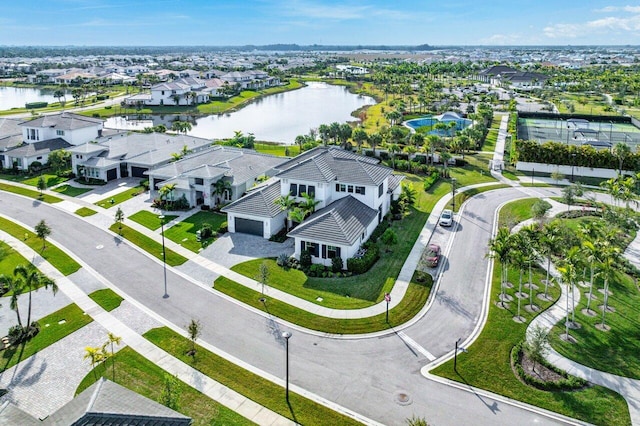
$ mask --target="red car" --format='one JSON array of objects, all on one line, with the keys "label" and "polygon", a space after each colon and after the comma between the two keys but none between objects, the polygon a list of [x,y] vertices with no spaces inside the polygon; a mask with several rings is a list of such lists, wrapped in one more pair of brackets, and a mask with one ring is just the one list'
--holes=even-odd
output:
[{"label": "red car", "polygon": [[438,266],[441,250],[440,246],[433,244],[429,244],[429,245],[425,254],[425,260],[427,265],[434,268]]}]

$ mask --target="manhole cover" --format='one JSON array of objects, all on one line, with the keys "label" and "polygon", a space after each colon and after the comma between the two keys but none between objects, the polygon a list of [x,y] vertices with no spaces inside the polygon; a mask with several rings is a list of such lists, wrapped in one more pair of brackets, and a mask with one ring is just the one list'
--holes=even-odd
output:
[{"label": "manhole cover", "polygon": [[400,405],[408,405],[412,403],[412,400],[410,396],[405,392],[400,391],[402,392],[397,392],[395,395],[395,402],[399,404]]}]

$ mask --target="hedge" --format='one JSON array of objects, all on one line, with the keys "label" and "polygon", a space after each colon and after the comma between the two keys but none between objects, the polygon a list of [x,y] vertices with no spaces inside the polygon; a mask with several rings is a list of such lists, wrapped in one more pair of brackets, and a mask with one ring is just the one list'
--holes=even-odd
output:
[{"label": "hedge", "polygon": [[428,191],[438,180],[440,176],[439,172],[435,171],[428,176],[424,179],[423,185],[424,191]]},{"label": "hedge", "polygon": [[46,102],[32,102],[28,103],[25,103],[25,108],[27,109],[44,108],[48,106],[48,103]]},{"label": "hedge", "polygon": [[366,251],[362,258],[349,258],[347,261],[347,270],[355,274],[361,274],[367,272],[379,258],[379,248],[376,243],[367,242],[362,246]]}]

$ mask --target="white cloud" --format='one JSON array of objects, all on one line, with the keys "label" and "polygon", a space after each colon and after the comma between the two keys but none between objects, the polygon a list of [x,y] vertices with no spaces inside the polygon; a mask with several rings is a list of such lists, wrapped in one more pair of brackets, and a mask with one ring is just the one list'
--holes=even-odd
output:
[{"label": "white cloud", "polygon": [[317,19],[347,20],[362,19],[366,17],[369,6],[359,6],[337,5],[335,6],[303,1],[295,1],[293,2],[285,2],[283,10],[286,15]]},{"label": "white cloud", "polygon": [[[635,32],[640,31],[640,6],[637,14],[624,17],[616,17],[610,16],[582,23],[564,23],[549,25],[543,29],[544,34],[550,38],[576,38],[592,34],[604,34],[613,32],[617,33],[630,32]],[[625,8],[631,7],[627,5]]]},{"label": "white cloud", "polygon": [[594,10],[595,12],[604,13],[621,12],[636,13],[640,13],[640,6],[632,6],[626,5],[628,6],[607,6],[603,8]]},{"label": "white cloud", "polygon": [[513,34],[494,34],[490,36],[482,39],[480,41],[481,44],[494,45],[510,45],[517,44],[523,41],[523,37],[521,35]]}]

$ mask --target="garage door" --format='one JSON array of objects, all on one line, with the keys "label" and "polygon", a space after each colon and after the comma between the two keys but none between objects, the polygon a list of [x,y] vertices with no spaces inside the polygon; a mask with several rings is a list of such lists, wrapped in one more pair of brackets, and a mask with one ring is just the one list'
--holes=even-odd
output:
[{"label": "garage door", "polygon": [[117,169],[115,168],[113,169],[107,170],[107,181],[109,181],[113,180],[117,178]]},{"label": "garage door", "polygon": [[140,177],[142,178],[147,177],[144,174],[148,169],[149,168],[145,168],[132,166],[131,171],[132,169],[132,177]]},{"label": "garage door", "polygon": [[254,220],[239,218],[235,218],[235,232],[263,236],[263,221]]}]

